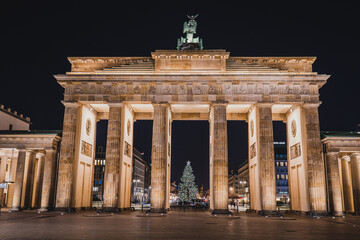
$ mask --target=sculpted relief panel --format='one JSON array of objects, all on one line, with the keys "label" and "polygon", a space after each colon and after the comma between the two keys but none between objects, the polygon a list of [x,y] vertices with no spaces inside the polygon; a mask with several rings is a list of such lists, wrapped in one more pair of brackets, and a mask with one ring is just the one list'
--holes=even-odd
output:
[{"label": "sculpted relief panel", "polygon": [[171,83],[163,82],[118,83],[108,84],[70,84],[65,86],[65,101],[76,101],[80,100],[85,101],[130,101],[134,100],[149,101],[153,101],[157,99],[153,97],[166,96],[172,96],[172,99],[177,100],[179,96],[183,96],[180,101],[192,101],[196,99],[191,96],[201,96],[201,101],[206,102],[211,102],[215,100],[225,100],[231,102],[247,102],[268,101],[270,95],[271,102],[314,102],[318,101],[318,95],[310,96],[309,85],[304,84],[263,84],[241,83],[240,81],[217,83],[211,81],[206,82],[193,82],[189,83],[181,82],[175,82]]}]

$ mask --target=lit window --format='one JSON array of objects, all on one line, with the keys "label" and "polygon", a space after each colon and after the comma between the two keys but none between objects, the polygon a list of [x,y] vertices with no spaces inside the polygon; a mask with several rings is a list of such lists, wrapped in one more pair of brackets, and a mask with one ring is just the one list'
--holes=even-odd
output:
[{"label": "lit window", "polygon": [[285,179],[285,175],[281,175],[281,179],[285,180],[283,179]]},{"label": "lit window", "polygon": [[279,180],[280,176],[281,175],[277,175],[277,179]]},{"label": "lit window", "polygon": [[280,166],[284,166],[284,162],[280,162]]}]

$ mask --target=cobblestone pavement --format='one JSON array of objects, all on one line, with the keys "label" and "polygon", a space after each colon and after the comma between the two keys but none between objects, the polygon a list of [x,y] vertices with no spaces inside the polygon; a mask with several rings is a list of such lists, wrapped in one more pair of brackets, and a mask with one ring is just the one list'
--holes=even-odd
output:
[{"label": "cobblestone pavement", "polygon": [[57,213],[31,218],[16,219],[0,222],[0,239],[215,239],[219,240],[228,239],[288,239],[292,240],[299,239],[360,239],[360,217],[334,218],[328,217],[319,219],[293,215],[287,215],[283,218],[273,217],[263,217],[253,214],[243,213],[239,216],[231,217],[213,217],[207,212],[170,212],[167,216],[153,217],[147,217],[141,212],[122,213],[117,215],[104,214],[96,215],[92,212],[80,212],[75,214],[63,214]]},{"label": "cobblestone pavement", "polygon": [[17,212],[13,212],[9,213],[8,210],[6,211],[2,211],[0,217],[0,224],[4,221],[18,220],[21,219],[31,218],[35,219],[36,218],[40,218],[59,215],[59,213],[53,212],[43,212],[39,213],[37,210],[28,210]]}]

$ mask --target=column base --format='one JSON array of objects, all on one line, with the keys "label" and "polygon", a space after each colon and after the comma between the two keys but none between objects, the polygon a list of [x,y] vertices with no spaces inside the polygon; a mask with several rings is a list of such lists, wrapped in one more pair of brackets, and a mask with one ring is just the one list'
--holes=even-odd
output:
[{"label": "column base", "polygon": [[37,210],[40,212],[45,212],[49,211],[47,207],[41,207],[41,208]]},{"label": "column base", "polygon": [[337,217],[341,217],[345,215],[343,211],[336,211],[332,213],[332,215]]},{"label": "column base", "polygon": [[73,208],[71,208],[67,207],[69,208],[65,207],[58,207],[54,209],[54,211],[63,212],[71,213],[72,212],[76,210]]},{"label": "column base", "polygon": [[211,214],[214,215],[233,215],[233,213],[227,209],[215,209],[211,211]]},{"label": "column base", "polygon": [[266,216],[264,215],[269,216],[279,216],[281,215],[280,212],[279,212],[275,210],[260,210],[262,211],[258,211],[259,215]]},{"label": "column base", "polygon": [[307,213],[311,216],[309,217],[321,217],[328,216],[329,214],[328,212],[324,211],[315,211]]},{"label": "column base", "polygon": [[106,212],[119,213],[120,211],[120,209],[116,207],[102,207],[101,210],[102,212]]},{"label": "column base", "polygon": [[17,212],[23,210],[19,208],[21,207],[13,207],[9,209],[9,212]]},{"label": "column base", "polygon": [[161,213],[166,214],[167,213],[166,209],[162,208],[150,208],[149,213]]}]

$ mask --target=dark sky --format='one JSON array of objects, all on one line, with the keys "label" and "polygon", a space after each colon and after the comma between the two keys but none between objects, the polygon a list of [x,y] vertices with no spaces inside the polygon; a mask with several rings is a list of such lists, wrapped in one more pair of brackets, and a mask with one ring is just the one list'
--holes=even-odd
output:
[{"label": "dark sky", "polygon": [[[61,103],[63,91],[52,75],[66,72],[71,68],[67,56],[149,56],[151,51],[158,49],[175,49],[177,38],[181,35],[183,22],[187,20],[186,15],[199,13],[197,33],[204,40],[204,49],[226,49],[234,56],[316,56],[317,60],[313,66],[316,72],[332,75],[328,82],[320,91],[322,104],[319,109],[321,130],[342,130],[351,131],[358,130],[360,115],[359,98],[360,82],[358,71],[359,39],[354,38],[359,31],[359,12],[356,5],[328,3],[318,6],[314,2],[300,1],[278,4],[273,0],[262,6],[257,0],[253,6],[243,1],[196,2],[192,1],[145,1],[118,1],[114,2],[100,1],[93,2],[89,1],[34,1],[30,2],[8,1],[8,4],[1,3],[0,11],[1,41],[1,84],[0,103],[30,117],[33,123],[31,129],[62,129],[63,114],[64,108]],[[173,122],[173,147],[172,172],[177,182],[188,159],[192,161],[198,184],[208,186],[208,122]],[[247,125],[243,122],[228,122],[229,140],[229,168],[234,169],[247,157]],[[138,121],[135,125],[135,146],[150,158],[151,140],[151,121]],[[280,140],[284,138],[284,125],[275,123],[275,138]]]}]

